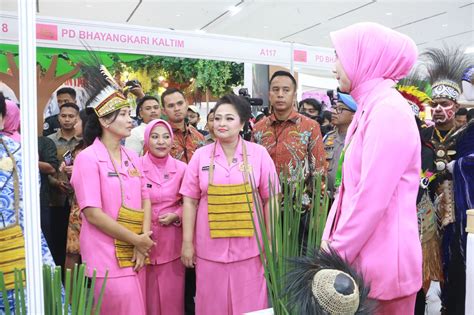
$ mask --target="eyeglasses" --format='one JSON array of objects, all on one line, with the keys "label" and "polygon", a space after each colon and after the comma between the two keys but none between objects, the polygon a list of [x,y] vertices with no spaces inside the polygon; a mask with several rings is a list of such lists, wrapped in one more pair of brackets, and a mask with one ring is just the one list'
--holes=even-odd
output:
[{"label": "eyeglasses", "polygon": [[351,110],[343,107],[333,107],[333,111],[334,109],[335,113],[340,114],[345,110],[346,111],[352,112]]}]

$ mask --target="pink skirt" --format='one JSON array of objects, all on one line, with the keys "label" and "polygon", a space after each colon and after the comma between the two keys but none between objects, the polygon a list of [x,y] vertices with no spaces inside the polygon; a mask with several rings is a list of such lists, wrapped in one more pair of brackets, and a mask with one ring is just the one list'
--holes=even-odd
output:
[{"label": "pink skirt", "polygon": [[[146,315],[145,311],[144,298],[138,276],[128,276],[113,278],[108,278],[106,282],[104,294],[100,311],[100,314],[107,315],[128,315],[132,314],[137,315]],[[94,290],[94,300],[97,301],[100,293],[104,278],[97,278]]]},{"label": "pink skirt", "polygon": [[185,273],[185,268],[179,258],[167,263],[156,265],[148,265],[146,271],[147,313],[149,315],[184,315],[184,295]]},{"label": "pink skirt", "polygon": [[259,256],[242,261],[227,263],[220,263],[197,258],[196,265],[196,315],[203,315],[216,314],[225,315],[239,315],[243,313],[264,309],[268,307],[267,294],[267,289],[264,274],[264,270]]}]

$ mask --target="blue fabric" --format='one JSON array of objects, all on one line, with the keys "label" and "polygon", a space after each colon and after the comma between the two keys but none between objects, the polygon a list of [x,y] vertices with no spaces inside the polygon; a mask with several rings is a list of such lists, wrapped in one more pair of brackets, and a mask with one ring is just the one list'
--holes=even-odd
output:
[{"label": "blue fabric", "polygon": [[466,210],[474,208],[474,125],[473,121],[466,126],[466,130],[460,135],[456,145],[457,159],[455,163],[453,172],[454,186],[454,194],[456,209],[456,220],[455,224],[459,234],[461,236],[461,253],[465,262],[465,254],[467,234],[465,231],[466,225]]},{"label": "blue fabric", "polygon": [[357,112],[357,105],[354,99],[348,94],[340,93],[339,91],[338,95],[338,99],[348,107],[355,112],[356,110]]},{"label": "blue fabric", "polygon": [[[3,188],[0,194],[0,228],[14,224],[16,222],[14,206],[14,182],[12,176],[12,171],[0,170],[0,189]],[[20,199],[19,218],[21,228],[24,229],[24,213],[22,196],[22,171],[21,148],[20,144],[5,136],[0,135],[8,149],[13,155],[19,174]],[[41,240],[43,263],[48,265],[55,266],[54,262],[43,234],[41,234]],[[15,314],[14,309],[15,304],[13,299],[14,295],[14,290],[9,290],[7,294],[10,305],[11,314]],[[1,295],[0,302],[0,314],[5,314],[4,297]],[[8,156],[8,155],[4,147],[0,144],[0,159]]]},{"label": "blue fabric", "polygon": [[471,82],[472,79],[474,74],[474,66],[469,66],[471,67],[466,68],[463,74],[462,79],[464,81]]},{"label": "blue fabric", "polygon": [[456,145],[456,159],[453,171],[455,211],[455,222],[445,227],[443,235],[443,270],[445,279],[445,283],[442,292],[442,302],[450,314],[460,314],[464,313],[465,280],[466,256],[465,257],[466,248],[467,234],[465,230],[467,217],[466,210],[474,208],[474,166],[474,122],[471,122],[459,136]]}]

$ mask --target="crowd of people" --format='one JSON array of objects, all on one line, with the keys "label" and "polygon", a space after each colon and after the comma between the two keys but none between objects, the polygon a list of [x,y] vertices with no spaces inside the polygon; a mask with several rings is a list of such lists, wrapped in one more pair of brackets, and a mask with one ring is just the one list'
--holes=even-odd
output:
[{"label": "crowd of people", "polygon": [[[159,98],[139,92],[135,116],[123,91],[99,64],[81,64],[84,88],[89,96],[85,109],[80,110],[73,87],[63,87],[55,91],[60,114],[45,118],[43,135],[38,136],[42,241],[44,262],[68,268],[82,262],[86,263],[89,277],[96,271],[97,280],[94,296],[99,297],[101,284],[108,273],[101,314],[241,314],[269,307],[263,267],[256,238],[262,237],[251,221],[256,222],[255,203],[261,204],[268,218],[271,202],[279,203],[280,180],[305,182],[302,204],[304,210],[300,224],[303,235],[308,228],[314,177],[323,176],[332,205],[323,235],[322,250],[335,250],[362,273],[371,286],[369,297],[377,301],[379,314],[424,314],[426,294],[433,280],[441,283],[443,313],[461,315],[464,311],[465,285],[466,210],[473,207],[474,109],[467,110],[458,103],[465,82],[473,84],[473,62],[457,49],[429,49],[419,57],[415,43],[407,36],[373,23],[360,23],[330,34],[337,56],[334,73],[340,85],[328,113],[317,99],[296,100],[297,83],[291,72],[276,71],[269,80],[269,112],[254,114],[246,98],[230,94],[222,96],[208,113],[203,128],[198,128],[201,119],[198,107],[188,104],[183,91],[169,87]],[[23,210],[17,201],[19,180],[9,175],[21,171],[19,107],[0,95],[1,140],[0,155],[1,198],[10,200],[1,210],[3,229],[22,224]],[[420,81],[419,68],[412,69],[418,59],[429,75]],[[425,107],[431,112],[431,120],[424,119]],[[5,163],[9,158],[20,170]],[[6,297],[14,304],[11,293]]]}]

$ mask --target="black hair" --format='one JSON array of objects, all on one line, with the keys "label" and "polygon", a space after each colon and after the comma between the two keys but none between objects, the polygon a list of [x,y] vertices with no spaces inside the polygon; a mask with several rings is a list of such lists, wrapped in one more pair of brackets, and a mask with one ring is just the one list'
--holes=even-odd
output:
[{"label": "black hair", "polygon": [[56,92],[56,96],[57,96],[61,94],[69,94],[75,101],[76,97],[76,92],[74,88],[70,87],[63,87]]},{"label": "black hair", "polygon": [[297,87],[297,83],[294,77],[290,72],[282,70],[278,70],[280,71],[276,71],[272,76],[269,82],[269,86],[270,86],[273,80],[277,77],[284,76],[290,78],[292,82],[294,85],[295,91]]},{"label": "black hair", "polygon": [[215,113],[215,108],[213,107],[208,113],[206,117],[206,121],[208,121],[210,115]]},{"label": "black hair", "polygon": [[332,114],[332,112],[330,111],[323,111],[322,116],[323,123],[326,118],[329,122],[331,122]]},{"label": "black hair", "polygon": [[64,108],[73,108],[78,114],[80,110],[77,104],[73,103],[66,103],[61,106],[60,111]]},{"label": "black hair", "polygon": [[[92,108],[87,108],[87,118],[85,123],[83,122],[83,138],[86,146],[91,145],[97,137],[102,137],[103,129],[100,123],[99,118]],[[117,110],[113,112],[106,115],[101,118],[109,120],[112,124],[116,119],[120,111],[121,110]]]},{"label": "black hair", "polygon": [[456,111],[455,116],[463,116],[468,114],[468,110],[465,108],[459,108],[457,112]]},{"label": "black hair", "polygon": [[468,122],[474,118],[474,108],[472,108],[468,110],[467,115],[467,120]]},{"label": "black hair", "polygon": [[216,104],[213,108],[215,113],[217,111],[218,107],[224,104],[228,104],[232,105],[237,112],[241,122],[244,123],[248,122],[252,116],[250,103],[244,97],[233,94],[227,94],[219,99]]},{"label": "black hair", "polygon": [[83,109],[79,111],[79,118],[81,119],[82,123],[82,129],[84,132],[86,122],[87,122],[88,117],[89,113],[88,115],[88,109]]},{"label": "black hair", "polygon": [[3,93],[1,91],[0,94],[0,115],[4,118],[6,115],[7,110],[6,105],[6,101]]},{"label": "black hair", "polygon": [[161,103],[164,108],[165,105],[164,98],[169,95],[176,93],[180,93],[183,97],[185,100],[185,96],[184,94],[181,90],[174,88],[168,88],[168,89],[164,91],[161,95]]},{"label": "black hair", "polygon": [[305,103],[312,106],[314,109],[318,111],[318,113],[321,113],[322,109],[322,107],[321,103],[317,100],[313,98],[308,98],[299,102],[299,107],[300,111],[301,109]]},{"label": "black hair", "polygon": [[139,112],[141,107],[144,103],[145,102],[151,100],[155,100],[159,105],[160,103],[160,101],[155,97],[150,95],[146,95],[138,101],[136,108],[136,117],[139,117]]}]

